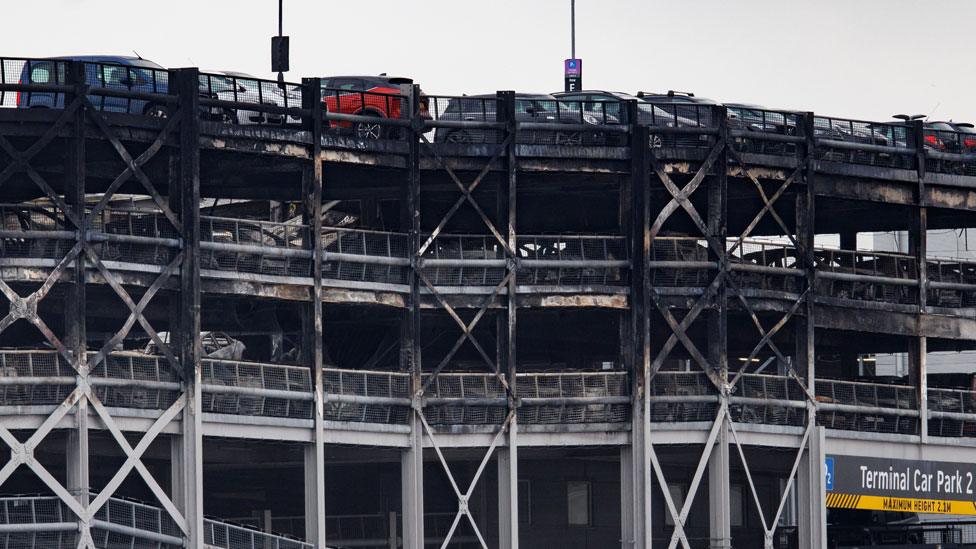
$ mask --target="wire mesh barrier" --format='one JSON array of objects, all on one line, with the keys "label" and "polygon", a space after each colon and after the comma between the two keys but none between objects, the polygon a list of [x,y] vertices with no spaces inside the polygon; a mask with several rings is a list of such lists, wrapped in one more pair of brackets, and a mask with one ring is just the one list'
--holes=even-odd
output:
[{"label": "wire mesh barrier", "polygon": [[310,368],[300,366],[290,366],[225,360],[205,359],[201,361],[203,385],[202,408],[203,412],[238,415],[307,419],[312,417],[312,385]]},{"label": "wire mesh barrier", "polygon": [[713,421],[718,411],[718,392],[704,372],[690,372],[658,371],[648,382],[648,395],[650,403],[650,421],[663,423]]},{"label": "wire mesh barrier", "polygon": [[328,227],[322,230],[323,255],[322,274],[323,279],[367,283],[404,284],[408,282],[410,247],[409,234]]},{"label": "wire mesh barrier", "polygon": [[94,247],[101,260],[162,266],[167,265],[175,256],[180,246],[179,234],[167,218],[160,211],[104,209],[101,213],[89,217],[90,240],[99,243]]},{"label": "wire mesh barrier", "polygon": [[12,58],[0,57],[0,107],[15,108],[26,108],[44,105],[50,108],[62,108],[64,100],[63,91],[56,91],[57,87],[66,86],[66,63],[44,59]]},{"label": "wire mesh barrier", "polygon": [[916,304],[918,292],[917,288],[918,280],[915,259],[906,254],[830,249],[818,249],[814,251],[817,268],[817,289],[820,294],[842,299],[885,302],[900,304]]},{"label": "wire mesh barrier", "polygon": [[506,275],[506,254],[502,245],[493,235],[479,235],[439,234],[424,252],[421,273],[435,286],[498,286]]},{"label": "wire mesh barrier", "polygon": [[[8,527],[8,531],[0,533],[0,547],[12,549],[50,549],[73,548],[77,546],[79,525],[77,517],[61,500],[53,496],[17,496],[0,498],[0,525]],[[182,533],[166,512],[161,508],[112,496],[92,517],[92,537],[96,548],[169,549],[183,546]]]},{"label": "wire mesh barrier", "polygon": [[200,259],[202,268],[247,273],[286,276],[311,276],[311,252],[307,247],[309,229],[306,225],[243,219],[201,216],[200,225],[201,242]]},{"label": "wire mesh barrier", "polygon": [[692,237],[684,237],[667,236],[655,238],[651,243],[650,258],[650,270],[651,282],[653,286],[671,287],[698,287],[707,286],[714,276],[714,271],[718,266],[716,262],[710,261],[707,242],[703,239]]},{"label": "wire mesh barrier", "polygon": [[798,145],[805,141],[800,123],[801,115],[792,112],[767,110],[755,107],[743,106],[727,106],[728,127],[732,138],[730,145],[740,152],[785,156],[794,156],[800,151]]},{"label": "wire mesh barrier", "polygon": [[326,394],[325,416],[326,420],[407,425],[410,412],[410,374],[401,372],[357,370],[327,368],[324,373],[324,389]]},{"label": "wire mesh barrier", "polygon": [[84,62],[86,84],[91,88],[89,100],[97,110],[164,117],[168,114],[168,107],[161,98],[143,97],[150,95],[165,95],[169,93],[169,71],[150,62],[126,64],[107,62]]},{"label": "wire mesh barrier", "polygon": [[546,96],[515,96],[515,117],[519,128],[516,134],[516,142],[520,144],[575,146],[625,146],[628,142],[626,132],[628,127],[625,121],[623,103],[612,101],[591,102],[560,100]]},{"label": "wire mesh barrier", "polygon": [[969,307],[976,307],[976,263],[967,262],[956,259],[937,259],[929,258],[926,263],[928,281],[927,300],[928,305],[950,308]]},{"label": "wire mesh barrier", "polygon": [[712,105],[698,104],[653,104],[645,102],[638,102],[638,122],[642,125],[650,126],[650,148],[655,149],[686,149],[711,148],[717,140],[717,119],[714,113],[716,107]]},{"label": "wire mesh barrier", "polygon": [[302,121],[301,115],[302,99],[301,88],[299,84],[260,79],[252,76],[234,72],[214,73],[203,73],[199,73],[200,101],[209,107],[210,118],[229,124],[250,125],[300,125]]},{"label": "wire mesh barrier", "polygon": [[976,437],[976,392],[969,390],[928,387],[927,400],[929,416],[928,427],[930,435],[949,437]]},{"label": "wire mesh barrier", "polygon": [[804,390],[800,383],[794,378],[786,376],[747,373],[743,374],[732,390],[729,410],[733,421],[744,423],[799,426],[804,424],[807,414],[805,406],[806,399]]},{"label": "wire mesh barrier", "polygon": [[327,123],[324,130],[337,135],[350,136],[362,141],[390,140],[405,139],[410,133],[406,128],[410,114],[410,102],[407,96],[397,92],[376,91],[332,88],[322,88],[323,115]]},{"label": "wire mesh barrier", "polygon": [[626,239],[621,236],[576,235],[524,235],[517,238],[517,252],[521,263],[517,277],[518,284],[527,285],[562,286],[623,286],[629,283],[629,257]]},{"label": "wire mesh barrier", "polygon": [[518,373],[516,379],[516,393],[521,402],[517,412],[518,422],[522,424],[561,424],[616,423],[630,421],[630,386],[628,372],[614,372]]},{"label": "wire mesh barrier", "polygon": [[916,164],[913,129],[905,125],[854,120],[817,116],[814,120],[814,137],[817,144],[816,153],[817,160],[903,169],[915,169]]},{"label": "wire mesh barrier", "polygon": [[[178,379],[163,358],[128,352],[121,352],[112,354],[89,371],[89,381],[94,387],[95,396],[105,405],[111,407],[149,409],[165,409],[174,403],[179,394]],[[0,350],[0,406],[41,405],[60,405],[74,389],[76,372],[58,352],[51,350]],[[88,353],[91,358],[96,353]]]},{"label": "wire mesh barrier", "polygon": [[76,238],[76,232],[66,220],[63,212],[53,207],[22,205],[0,205],[0,258],[34,258],[59,259],[65,256],[72,247]]},{"label": "wire mesh barrier", "polygon": [[247,527],[213,520],[204,519],[204,544],[216,549],[314,549],[314,545],[295,539],[267,533]]},{"label": "wire mesh barrier", "polygon": [[500,144],[505,134],[504,129],[494,127],[497,123],[498,99],[496,95],[483,95],[481,96],[427,96],[430,121],[429,125],[434,127],[424,135],[429,141],[437,143],[468,144]]},{"label": "wire mesh barrier", "polygon": [[735,239],[728,239],[726,245],[733,270],[732,277],[741,289],[762,290],[792,293],[799,293],[803,287],[805,271],[796,248],[789,244],[755,240],[745,240],[740,242]]},{"label": "wire mesh barrier", "polygon": [[971,176],[976,176],[976,130],[966,126],[961,126],[957,129],[947,123],[934,123],[923,129],[923,144],[927,157],[925,166],[927,171],[954,175]]},{"label": "wire mesh barrier", "polygon": [[817,421],[819,425],[834,429],[868,432],[904,434],[917,434],[919,429],[918,412],[918,402],[915,387],[909,386],[822,379],[817,379],[815,386],[818,405]]},{"label": "wire mesh barrier", "polygon": [[859,525],[855,526],[841,525],[828,525],[828,535],[838,543],[838,547],[891,546],[896,547],[929,547],[942,548],[971,547],[976,545],[976,522],[965,520],[941,521],[927,521],[905,524]]},{"label": "wire mesh barrier", "polygon": [[[442,373],[433,377],[425,394],[424,415],[430,425],[490,425],[503,423],[507,414],[507,394],[500,380],[494,374],[484,373]],[[425,383],[429,380],[430,375],[426,373],[423,377]]]}]

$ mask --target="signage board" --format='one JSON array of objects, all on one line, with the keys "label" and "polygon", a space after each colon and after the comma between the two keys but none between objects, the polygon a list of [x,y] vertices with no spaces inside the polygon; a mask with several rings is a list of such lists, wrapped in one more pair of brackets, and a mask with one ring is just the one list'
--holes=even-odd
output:
[{"label": "signage board", "polygon": [[582,88],[582,59],[564,59],[564,91],[571,92],[580,91]]},{"label": "signage board", "polygon": [[928,514],[976,515],[976,464],[905,460],[870,457],[832,455],[825,458],[826,507],[831,508],[876,510]]}]

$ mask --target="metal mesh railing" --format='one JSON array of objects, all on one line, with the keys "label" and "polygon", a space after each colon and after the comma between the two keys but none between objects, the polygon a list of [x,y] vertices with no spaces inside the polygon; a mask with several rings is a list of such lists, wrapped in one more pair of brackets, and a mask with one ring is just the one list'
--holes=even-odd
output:
[{"label": "metal mesh railing", "polygon": [[311,370],[306,367],[211,359],[201,360],[203,386],[202,411],[223,414],[307,419],[312,417],[312,390]]},{"label": "metal mesh railing", "polygon": [[[459,122],[482,123],[486,126],[497,122],[497,96],[428,96],[428,112],[433,122]],[[501,142],[505,132],[501,129],[485,127],[447,127],[439,126],[425,134],[430,142],[464,144],[496,144]]]},{"label": "metal mesh railing", "polygon": [[435,286],[496,286],[503,280],[506,274],[505,252],[501,243],[492,235],[478,235],[440,234],[422,255],[424,262],[422,271],[426,278]]},{"label": "metal mesh railing", "polygon": [[594,285],[607,286],[626,285],[628,281],[629,254],[626,239],[620,236],[574,235],[524,235],[517,238],[517,253],[523,264],[517,276],[518,284],[556,286],[585,286]]},{"label": "metal mesh railing", "polygon": [[314,545],[295,539],[267,533],[247,527],[206,519],[204,519],[204,543],[212,548],[221,549],[314,549]]},{"label": "metal mesh railing", "polygon": [[[896,254],[879,252],[829,249],[816,249],[814,253],[818,271],[817,290],[823,295],[844,299],[907,304],[914,304],[917,300],[917,271],[914,258],[906,254]],[[872,277],[858,279],[855,277]]]},{"label": "metal mesh railing", "polygon": [[[90,370],[89,379],[94,386],[94,393],[104,405],[111,407],[149,409],[166,409],[178,398],[179,390],[174,385],[178,380],[164,358],[125,352],[111,353],[107,358]],[[0,406],[37,405],[58,405],[74,390],[76,372],[58,352],[51,350],[0,350]],[[96,353],[88,353],[89,358]]]},{"label": "metal mesh railing", "polygon": [[225,103],[211,108],[211,113],[224,114],[221,120],[228,123],[246,125],[298,125],[302,122],[299,110],[302,106],[302,97],[300,85],[293,83],[284,83],[231,73],[199,73],[199,82],[201,97]]},{"label": "metal mesh railing", "polygon": [[923,132],[923,142],[928,157],[925,164],[927,171],[966,176],[976,176],[976,133],[951,130],[933,129],[926,128]]},{"label": "metal mesh railing", "polygon": [[729,259],[733,264],[733,277],[740,288],[753,290],[757,289],[793,293],[797,293],[802,289],[805,270],[796,248],[790,244],[771,242],[759,240],[744,240],[740,245],[736,239],[729,238],[726,243],[726,248],[730,254]]},{"label": "metal mesh railing", "polygon": [[927,400],[929,416],[928,426],[929,434],[934,436],[957,437],[976,437],[976,392],[969,390],[928,387]]},{"label": "metal mesh railing", "polygon": [[791,405],[787,403],[805,403],[806,399],[804,389],[794,377],[748,373],[742,375],[731,394],[732,398],[729,411],[734,422],[776,425],[803,425],[806,417],[805,405]]},{"label": "metal mesh railing", "polygon": [[957,259],[948,259],[928,258],[926,264],[926,268],[929,286],[927,292],[927,304],[934,306],[951,308],[968,307],[976,307],[976,263],[961,261]]},{"label": "metal mesh railing", "polygon": [[309,229],[307,225],[242,219],[202,216],[200,221],[201,245],[201,268],[248,273],[288,276],[311,276],[311,251],[307,249]]},{"label": "metal mesh railing", "polygon": [[[630,385],[628,372],[560,372],[556,373],[518,373],[516,379],[516,393],[523,401],[517,412],[519,424],[573,424],[626,422],[630,420]],[[546,399],[552,400],[553,404],[545,404]],[[610,401],[610,397],[617,397],[616,401]],[[606,402],[593,402],[604,398]]]},{"label": "metal mesh railing", "polygon": [[[499,379],[493,374],[483,373],[440,373],[434,378],[424,396],[428,399],[433,399],[424,406],[424,413],[429,425],[472,425],[501,424],[507,415],[506,402],[507,394]],[[474,399],[483,399],[482,403],[476,404]],[[430,375],[423,375],[424,381],[428,379]]]},{"label": "metal mesh railing", "polygon": [[178,233],[167,218],[159,211],[105,209],[97,215],[90,216],[89,221],[91,232],[90,239],[99,243],[95,248],[101,260],[152,265],[166,265],[174,258],[180,245]]},{"label": "metal mesh railing", "polygon": [[322,278],[346,281],[394,284],[405,284],[408,280],[410,245],[409,235],[401,233],[327,227],[323,228],[322,239],[324,255],[322,269]]},{"label": "metal mesh railing", "polygon": [[683,422],[714,421],[718,410],[718,393],[704,372],[688,372],[658,371],[648,383],[648,393],[650,404],[650,421],[666,423]]},{"label": "metal mesh railing", "polygon": [[40,258],[59,259],[65,256],[74,244],[76,236],[75,228],[66,220],[63,212],[53,207],[22,205],[0,205],[0,258]]},{"label": "metal mesh railing", "polygon": [[410,385],[410,375],[402,372],[382,371],[350,370],[327,368],[324,373],[324,389],[326,394],[325,419],[335,421],[345,421],[402,425],[408,422],[410,410],[409,400],[411,396]]},{"label": "metal mesh railing", "polygon": [[819,160],[904,169],[915,169],[913,128],[900,124],[892,124],[817,116],[814,120],[814,136],[817,142],[817,156]]},{"label": "metal mesh railing", "polygon": [[818,403],[818,424],[834,429],[884,433],[907,434],[918,434],[918,404],[915,386],[895,385],[823,379],[816,379],[816,396]]},{"label": "metal mesh railing", "polygon": [[[608,101],[592,102],[561,100],[539,97],[515,97],[516,118],[520,127],[515,139],[521,144],[576,146],[584,145],[595,146],[627,145],[626,134],[612,128],[625,129],[623,102]],[[566,129],[534,127],[534,123],[557,126],[564,125]]]},{"label": "metal mesh railing", "polygon": [[[409,100],[404,94],[379,91],[322,88],[323,114],[327,121],[322,130],[339,135],[348,136],[364,141],[400,139],[411,133],[392,123],[391,120],[400,120],[410,117]],[[337,117],[332,115],[349,115],[365,117],[367,120],[350,120]]]},{"label": "metal mesh railing", "polygon": [[741,106],[728,106],[727,110],[728,126],[733,135],[731,145],[740,152],[785,156],[794,155],[799,151],[798,144],[803,141],[801,128],[799,124],[801,116],[796,113]]},{"label": "metal mesh railing", "polygon": [[[47,86],[64,86],[66,82],[66,63],[61,61],[55,61],[43,59],[12,58],[0,57],[0,84],[7,85],[18,85],[38,87]],[[55,91],[25,91],[14,91],[0,90],[0,107],[17,108],[27,108],[31,106],[44,106],[50,108],[63,106],[64,93]]]},{"label": "metal mesh railing", "polygon": [[707,242],[703,239],[692,237],[678,237],[666,236],[655,238],[651,244],[651,262],[650,272],[652,285],[656,286],[677,287],[699,287],[708,285],[714,276],[713,270],[717,268],[717,264],[710,264]]}]

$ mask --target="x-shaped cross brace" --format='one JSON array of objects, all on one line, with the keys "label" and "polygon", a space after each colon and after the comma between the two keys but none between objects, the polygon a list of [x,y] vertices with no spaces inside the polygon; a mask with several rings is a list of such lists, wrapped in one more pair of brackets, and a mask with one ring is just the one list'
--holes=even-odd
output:
[{"label": "x-shaped cross brace", "polygon": [[461,192],[462,195],[447,212],[417,252],[418,257],[422,256],[465,202],[470,204],[492,234],[512,260],[517,260],[517,255],[497,229],[474,198],[472,194],[488,173],[493,163],[498,160],[511,142],[513,137],[510,133],[499,148],[470,184],[465,185],[432,145],[426,136],[421,135],[422,142],[426,144],[440,166],[445,170]]},{"label": "x-shaped cross brace", "polygon": [[493,438],[467,490],[462,494],[449,466],[423,413],[421,407],[417,406],[415,410],[421,421],[424,430],[431,442],[458,500],[458,509],[451,526],[441,545],[441,549],[445,549],[451,541],[460,521],[463,516],[467,517],[483,549],[489,549],[470,511],[469,500],[481,476],[503,435],[510,426],[515,416],[515,410],[510,410],[500,429]]}]

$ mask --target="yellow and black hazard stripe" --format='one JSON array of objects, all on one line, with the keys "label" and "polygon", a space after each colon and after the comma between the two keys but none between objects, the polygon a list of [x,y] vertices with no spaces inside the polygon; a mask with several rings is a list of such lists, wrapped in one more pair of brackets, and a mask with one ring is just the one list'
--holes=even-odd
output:
[{"label": "yellow and black hazard stripe", "polygon": [[861,496],[857,495],[836,493],[826,493],[826,507],[830,508],[845,509],[857,509]]}]

